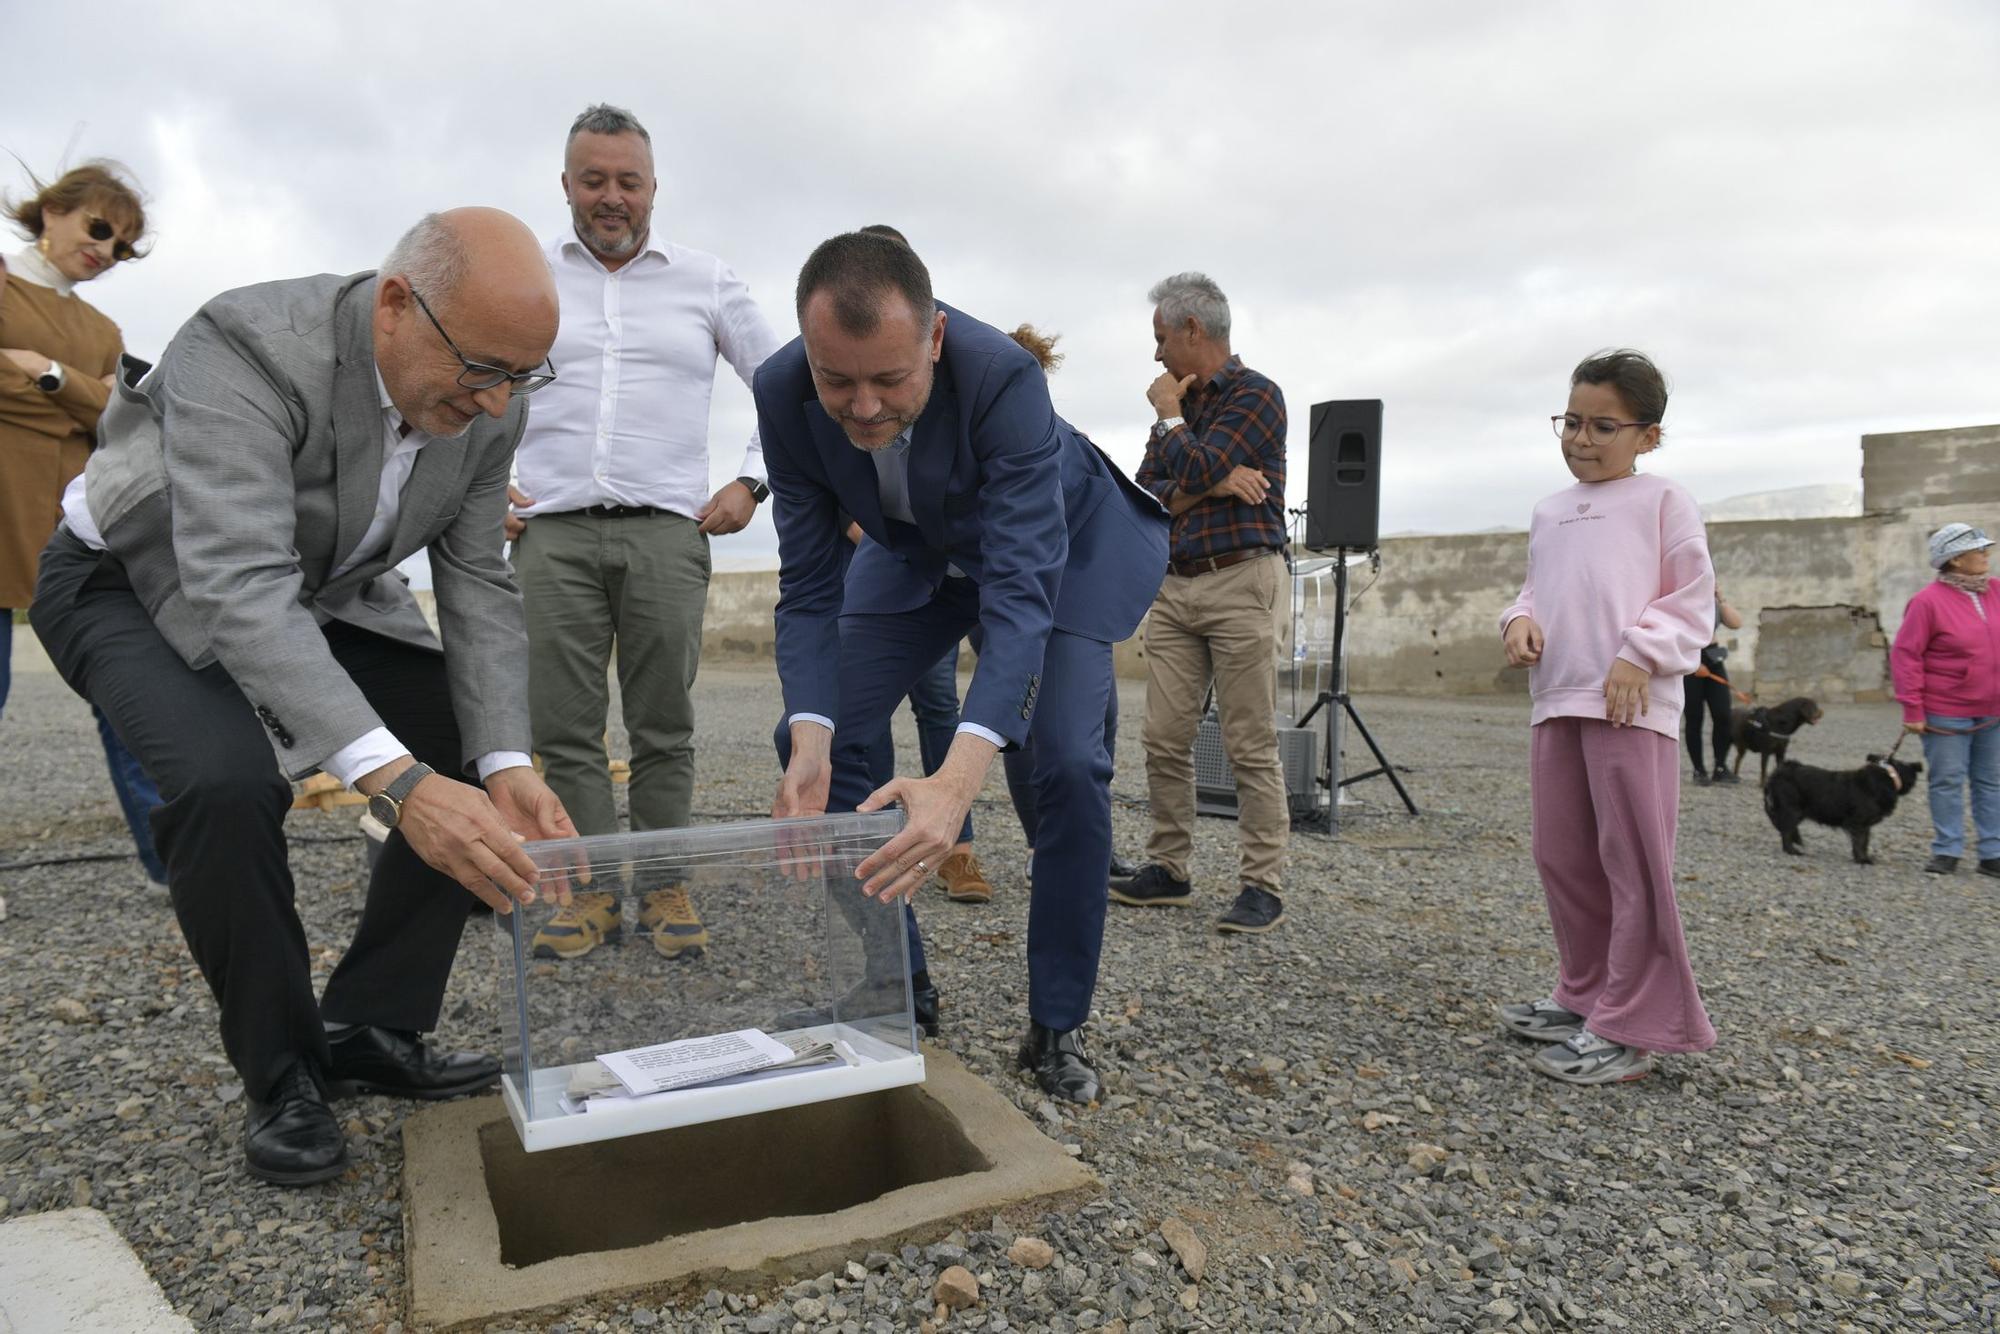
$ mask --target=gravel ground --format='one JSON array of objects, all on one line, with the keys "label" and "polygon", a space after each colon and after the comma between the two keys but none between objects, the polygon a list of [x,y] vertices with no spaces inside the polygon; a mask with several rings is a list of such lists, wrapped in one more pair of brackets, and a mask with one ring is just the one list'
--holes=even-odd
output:
[{"label": "gravel ground", "polygon": [[[1537,1078],[1490,1016],[1494,1002],[1546,993],[1554,954],[1527,847],[1525,702],[1365,699],[1361,706],[1425,810],[1408,820],[1382,781],[1365,783],[1339,837],[1294,840],[1286,926],[1266,938],[1220,938],[1210,925],[1233,891],[1233,826],[1203,821],[1196,870],[1200,911],[1113,909],[1092,1036],[1108,1095],[1097,1111],[1059,1111],[1010,1068],[1024,1009],[1022,845],[996,778],[980,811],[980,847],[1000,892],[989,906],[922,905],[946,1006],[944,1043],[1077,1152],[1107,1184],[1104,1197],[1068,1216],[1030,1220],[1020,1236],[1048,1243],[1052,1263],[1000,1226],[882,1255],[792,1288],[690,1294],[668,1305],[603,1301],[503,1329],[917,1329],[948,1266],[970,1269],[980,1295],[947,1329],[1992,1329],[2000,1318],[2000,1045],[1994,1038],[2000,882],[1920,875],[1928,821],[1910,802],[1877,831],[1878,866],[1853,866],[1836,831],[1807,832],[1808,857],[1783,858],[1751,785],[1683,793],[1681,905],[1720,1045],[1635,1085],[1580,1091]],[[0,871],[0,1217],[87,1203],[107,1211],[179,1310],[204,1327],[397,1330],[402,1307],[399,1103],[373,1097],[343,1104],[356,1167],[327,1187],[292,1192],[254,1185],[237,1166],[242,1091],[218,1052],[212,1007],[164,901],[125,850],[87,713],[51,676],[17,676],[0,742],[9,791],[0,820],[0,861],[107,854],[109,859]],[[775,775],[766,740],[778,701],[768,676],[710,669],[702,676],[700,809],[711,815],[757,814]],[[294,815],[294,864],[317,969],[330,967],[359,910],[362,864],[351,816]],[[440,1036],[459,1046],[498,1040],[492,954],[470,937]],[[1835,706],[1794,756],[1844,766],[1895,734],[1892,707]],[[1138,687],[1127,682],[1116,816],[1121,847],[1135,855],[1144,841]]]}]

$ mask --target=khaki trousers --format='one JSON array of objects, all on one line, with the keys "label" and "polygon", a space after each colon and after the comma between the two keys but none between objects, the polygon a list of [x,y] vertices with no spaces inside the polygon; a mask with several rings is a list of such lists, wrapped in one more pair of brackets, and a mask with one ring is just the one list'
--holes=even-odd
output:
[{"label": "khaki trousers", "polygon": [[1237,784],[1241,882],[1279,893],[1290,820],[1275,727],[1278,618],[1290,605],[1283,595],[1287,567],[1280,552],[1188,578],[1168,573],[1150,611],[1143,640],[1148,668],[1146,713],[1143,734],[1153,826],[1145,859],[1187,880],[1195,819],[1195,788],[1192,746],[1208,686],[1214,682],[1223,743]]},{"label": "khaki trousers", "polygon": [[708,540],[693,520],[674,513],[608,518],[573,512],[533,516],[516,544],[513,561],[524,598],[529,645],[529,691],[534,744],[544,763],[546,779],[583,835],[617,832],[605,737],[609,704],[608,669],[615,645],[624,722],[631,742],[630,807],[633,830],[681,827],[689,824],[694,782],[694,713],[690,694],[698,668],[710,564]]}]

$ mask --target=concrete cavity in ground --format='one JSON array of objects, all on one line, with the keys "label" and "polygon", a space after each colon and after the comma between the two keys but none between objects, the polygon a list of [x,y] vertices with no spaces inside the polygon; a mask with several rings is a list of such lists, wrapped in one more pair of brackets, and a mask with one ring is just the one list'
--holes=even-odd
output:
[{"label": "concrete cavity in ground", "polygon": [[448,1104],[415,1113],[405,1122],[405,1205],[412,1323],[446,1328],[537,1309],[560,1309],[588,1297],[779,1283],[819,1274],[872,1251],[937,1241],[965,1220],[987,1223],[997,1212],[1026,1216],[1083,1199],[1097,1190],[1096,1178],[950,1055],[930,1050],[926,1084],[571,1148],[526,1154],[497,1097]]}]

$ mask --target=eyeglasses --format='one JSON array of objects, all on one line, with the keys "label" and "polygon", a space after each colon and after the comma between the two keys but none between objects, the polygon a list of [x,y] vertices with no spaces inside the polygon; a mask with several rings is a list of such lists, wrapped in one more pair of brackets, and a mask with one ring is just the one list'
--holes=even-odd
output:
[{"label": "eyeglasses", "polygon": [[1582,418],[1574,414],[1559,414],[1550,418],[1555,435],[1560,440],[1570,440],[1586,432],[1590,444],[1597,446],[1609,445],[1621,429],[1634,426],[1645,427],[1656,423],[1640,421],[1623,422],[1608,418]]},{"label": "eyeglasses", "polygon": [[[112,241],[117,231],[110,222],[100,217],[87,214],[87,234],[93,242]],[[134,246],[121,238],[114,242],[112,253],[115,262],[122,262],[134,258],[136,253]]]},{"label": "eyeglasses", "polygon": [[512,396],[532,394],[557,379],[552,362],[545,358],[546,373],[538,371],[516,373],[504,368],[474,361],[464,355],[443,328],[420,294],[411,286],[410,293],[449,349],[461,361],[462,369],[455,383],[478,392],[507,383]]}]

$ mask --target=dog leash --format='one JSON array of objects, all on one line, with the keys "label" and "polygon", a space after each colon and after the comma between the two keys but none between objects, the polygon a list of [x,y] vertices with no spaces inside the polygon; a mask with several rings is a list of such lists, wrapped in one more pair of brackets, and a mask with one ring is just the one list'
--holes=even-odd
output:
[{"label": "dog leash", "polygon": [[[2000,725],[2000,718],[1996,718],[1961,731],[1954,729],[1931,729],[1926,725],[1921,725],[1916,729],[1917,733],[1962,736],[1970,736]],[[1893,759],[1903,742],[1914,733],[1906,726],[1899,734],[1894,744],[1883,757],[1884,762]]]},{"label": "dog leash", "polygon": [[1713,679],[1725,685],[1736,699],[1746,705],[1751,704],[1752,700],[1749,694],[1733,687],[1726,677],[1710,669],[1704,664],[1699,664],[1692,675],[1698,678]]}]

